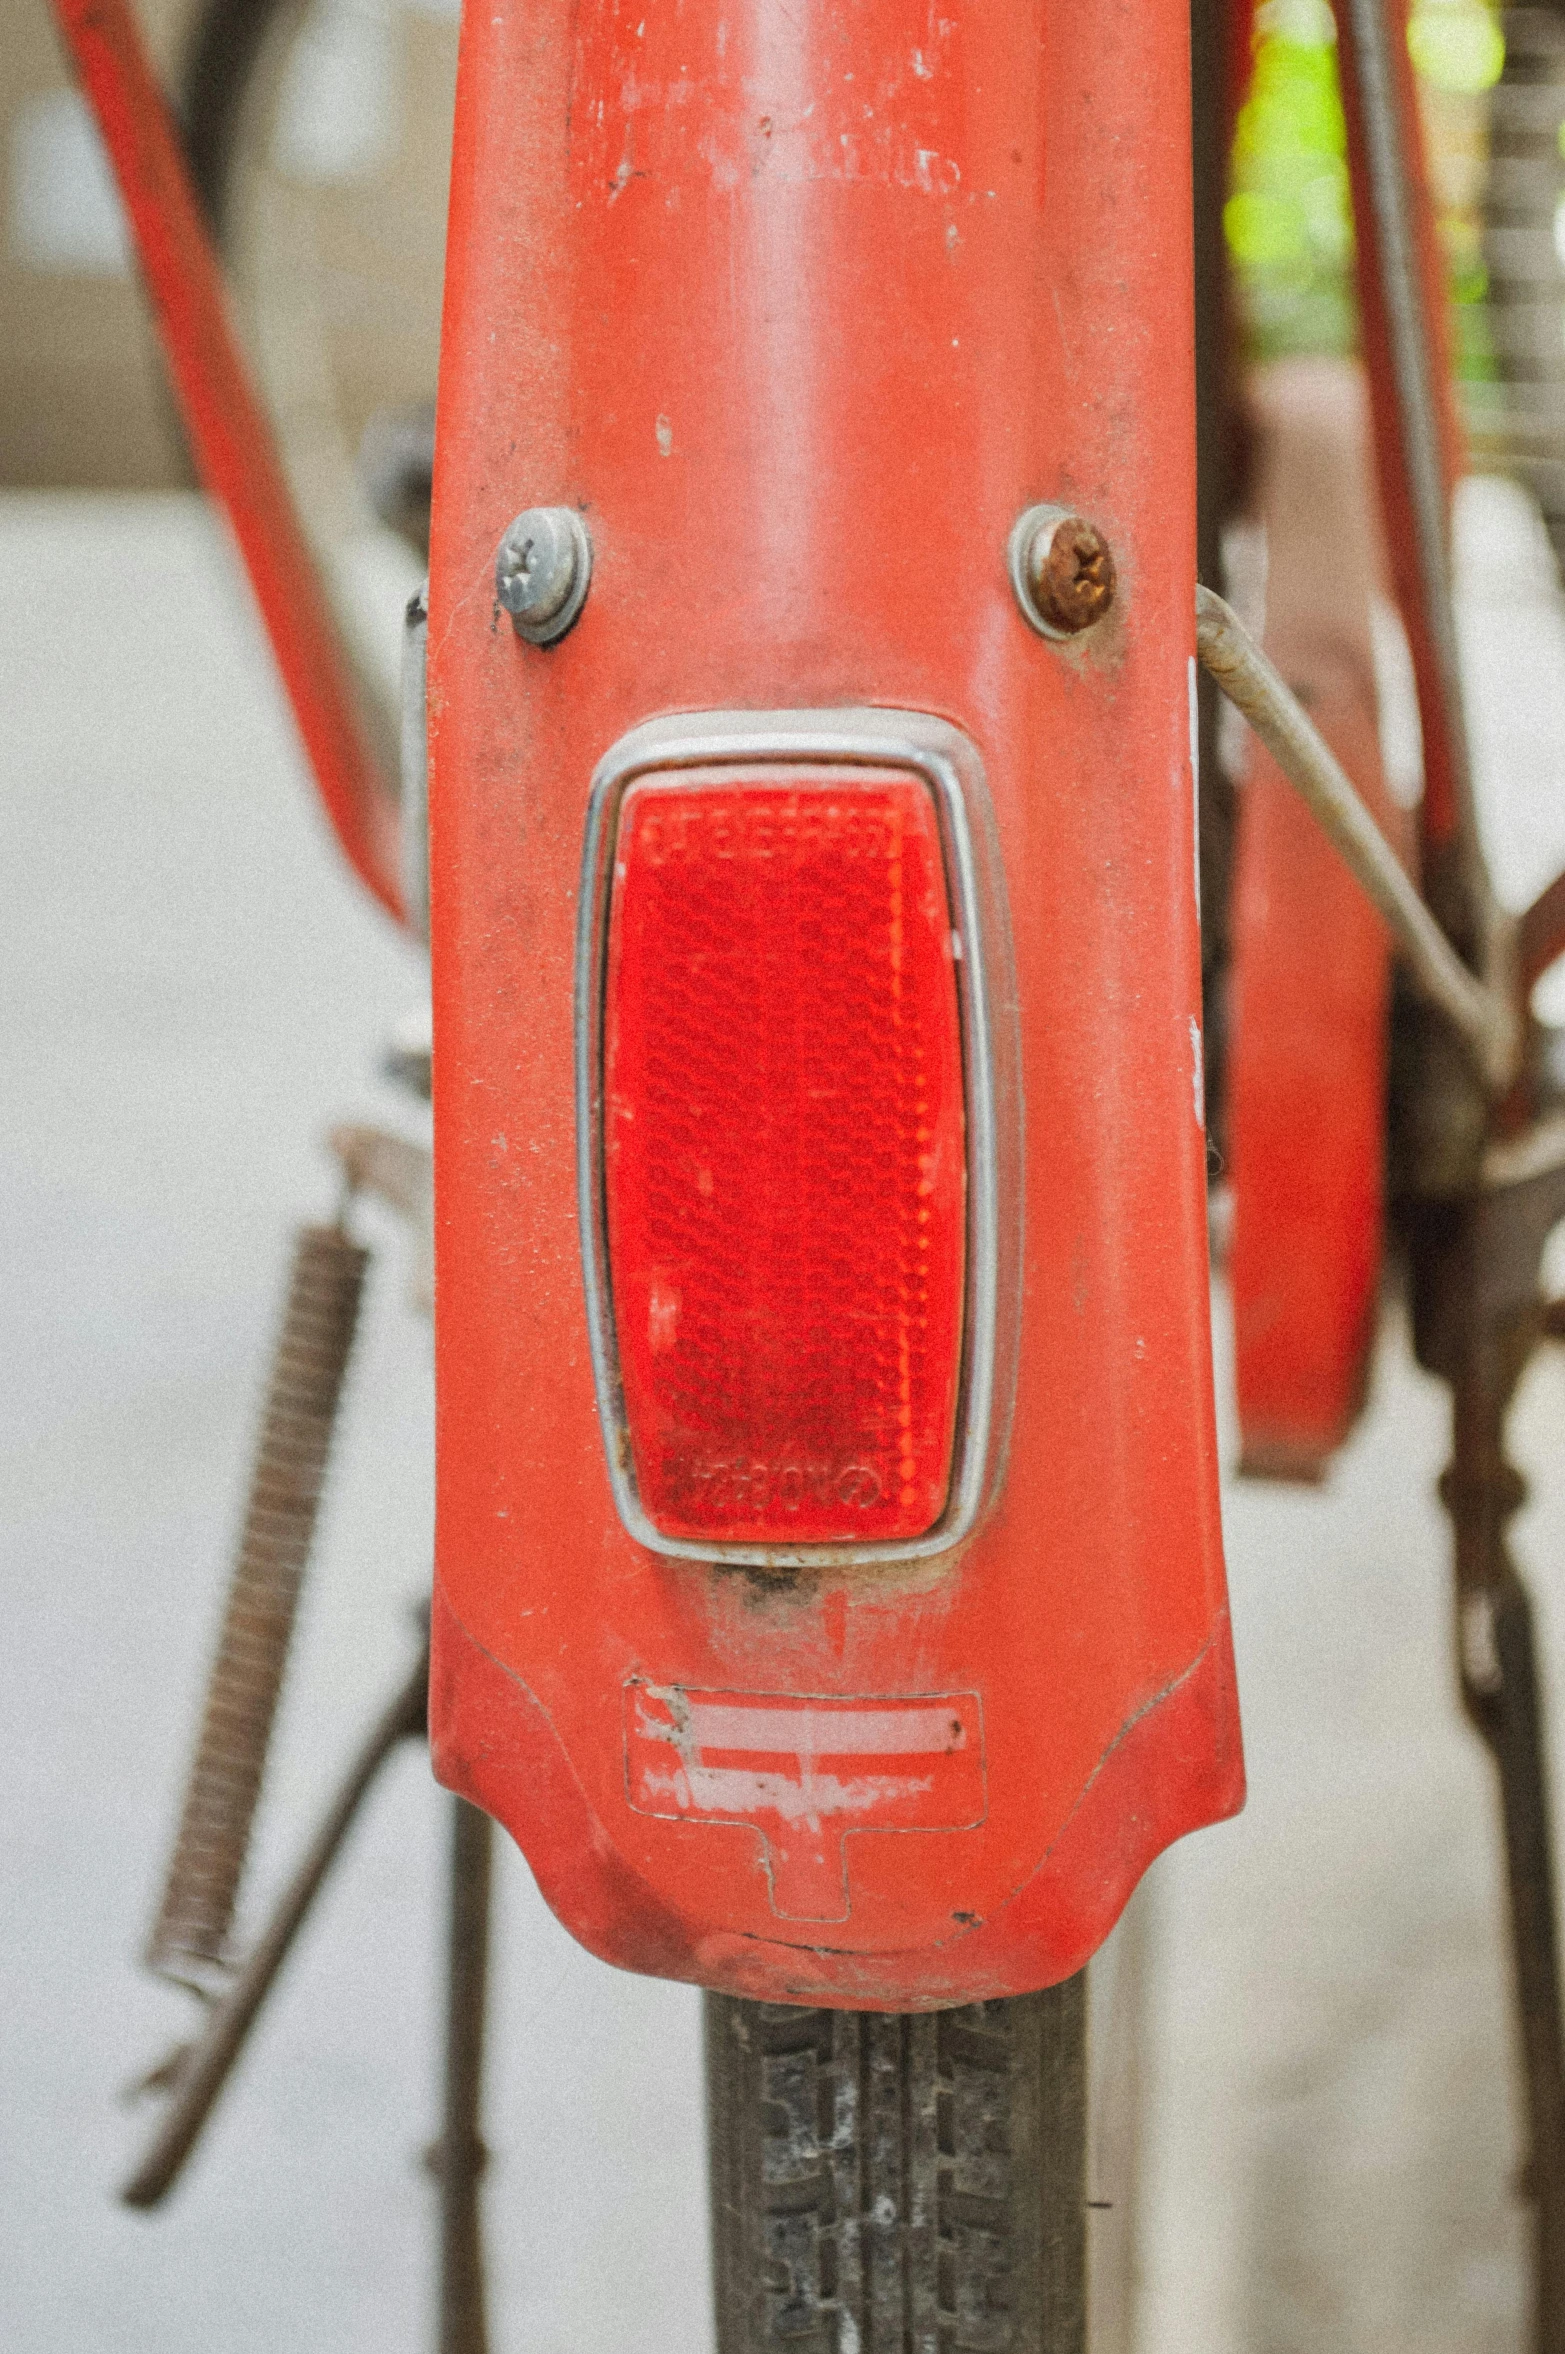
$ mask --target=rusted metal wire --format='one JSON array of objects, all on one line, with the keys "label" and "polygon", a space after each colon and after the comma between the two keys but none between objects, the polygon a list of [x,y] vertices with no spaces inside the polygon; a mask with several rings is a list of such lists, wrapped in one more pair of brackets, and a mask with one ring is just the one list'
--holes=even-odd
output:
[{"label": "rusted metal wire", "polygon": [[1498,1094],[1514,1079],[1520,1050],[1520,1025],[1509,1001],[1470,973],[1444,935],[1334,755],[1272,664],[1222,598],[1203,586],[1197,588],[1197,646],[1203,665],[1260,737],[1390,925],[1420,991],[1444,1013],[1469,1050],[1487,1086]]},{"label": "rusted metal wire", "polygon": [[274,1357],[243,1526],[208,1685],[204,1714],[163,1894],[145,1954],[150,1967],[176,1980],[201,1980],[228,1963],[231,1927],[360,1305],[368,1255],[339,1225],[304,1227],[297,1238],[283,1317]]}]

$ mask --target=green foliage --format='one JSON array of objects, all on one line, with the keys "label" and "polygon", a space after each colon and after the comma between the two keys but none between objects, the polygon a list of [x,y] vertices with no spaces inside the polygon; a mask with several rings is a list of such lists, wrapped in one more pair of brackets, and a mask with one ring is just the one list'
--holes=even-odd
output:
[{"label": "green foliage", "polygon": [[1355,326],[1350,282],[1352,234],[1344,122],[1336,69],[1334,24],[1324,0],[1273,0],[1258,12],[1253,79],[1236,127],[1224,228],[1249,340],[1259,357],[1300,350],[1338,351],[1352,348]]},{"label": "green foliage", "polygon": [[[1358,333],[1352,283],[1353,231],[1344,121],[1337,71],[1335,22],[1327,0],[1269,0],[1257,12],[1253,80],[1236,126],[1224,226],[1246,341],[1260,359],[1298,351],[1341,352],[1354,349]],[[1408,30],[1409,49],[1423,84],[1449,102],[1469,103],[1498,78],[1504,59],[1503,35],[1491,0],[1416,0]],[[1443,207],[1440,232],[1451,261],[1463,372],[1488,373],[1479,308],[1487,291],[1474,215]],[[1441,126],[1429,124],[1438,151]]]}]

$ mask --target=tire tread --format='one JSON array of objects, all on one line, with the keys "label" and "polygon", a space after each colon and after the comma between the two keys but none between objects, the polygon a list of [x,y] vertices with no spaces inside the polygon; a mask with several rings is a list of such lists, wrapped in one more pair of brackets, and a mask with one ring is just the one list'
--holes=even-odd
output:
[{"label": "tire tread", "polygon": [[1082,2354],[1085,2304],[1084,1986],[1079,1978],[1042,1994],[922,2015],[835,2012],[706,1996],[707,2073],[718,2354]]}]

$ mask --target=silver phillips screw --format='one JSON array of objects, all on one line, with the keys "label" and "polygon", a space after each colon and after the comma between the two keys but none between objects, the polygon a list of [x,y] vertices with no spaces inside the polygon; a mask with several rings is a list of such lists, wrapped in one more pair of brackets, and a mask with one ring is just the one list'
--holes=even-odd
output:
[{"label": "silver phillips screw", "polygon": [[592,569],[592,545],[585,526],[576,511],[562,506],[527,509],[514,520],[502,539],[496,561],[496,593],[499,602],[510,615],[518,635],[534,645],[545,646],[557,641],[572,627],[584,606]]}]

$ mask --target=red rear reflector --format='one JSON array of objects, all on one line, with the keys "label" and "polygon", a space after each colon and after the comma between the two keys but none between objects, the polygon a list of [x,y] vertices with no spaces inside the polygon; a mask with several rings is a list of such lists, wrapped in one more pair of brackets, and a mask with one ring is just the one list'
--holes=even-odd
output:
[{"label": "red rear reflector", "polygon": [[924,785],[898,772],[818,773],[804,781],[630,786],[621,800],[610,901],[604,1008],[604,1186],[609,1275],[628,1437],[642,1508],[662,1535],[696,1541],[858,1543],[908,1540],[927,1533],[943,1513],[950,1483],[963,1321],[966,1185],[962,1052],[951,918],[936,809]]}]

